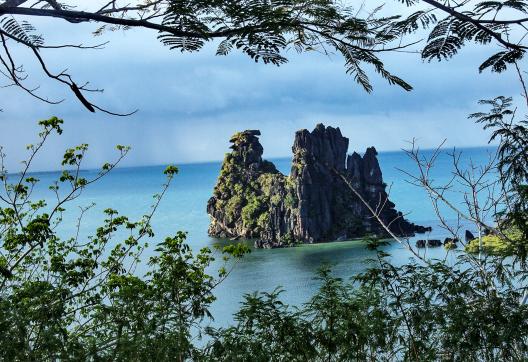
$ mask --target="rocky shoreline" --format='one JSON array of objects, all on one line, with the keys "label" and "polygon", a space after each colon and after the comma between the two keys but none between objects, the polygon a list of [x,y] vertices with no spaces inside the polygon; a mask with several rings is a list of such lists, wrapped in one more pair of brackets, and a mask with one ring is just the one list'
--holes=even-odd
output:
[{"label": "rocky shoreline", "polygon": [[355,152],[351,155],[347,155],[349,140],[341,134],[339,129],[318,124],[312,132],[301,130],[296,133],[292,149],[293,155],[291,173],[288,177],[279,172],[273,163],[262,159],[263,148],[259,141],[260,130],[249,130],[235,134],[230,140],[232,151],[226,155],[212,196],[208,202],[207,211],[211,218],[208,234],[217,237],[256,239],[255,247],[282,247],[302,243],[313,243],[358,238],[368,235],[387,237],[388,233],[372,215],[365,204],[349,187],[353,187],[372,208],[378,211],[379,216],[395,235],[409,236],[431,230],[407,221],[388,198],[375,148],[369,147],[363,156]]}]

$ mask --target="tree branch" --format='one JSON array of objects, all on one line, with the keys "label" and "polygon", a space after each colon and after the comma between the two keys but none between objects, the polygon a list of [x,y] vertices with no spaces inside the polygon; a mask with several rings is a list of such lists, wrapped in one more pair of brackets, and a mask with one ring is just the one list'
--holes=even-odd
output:
[{"label": "tree branch", "polygon": [[[476,27],[489,35],[506,47],[511,49],[524,50],[528,49],[528,47],[512,43],[502,38],[500,34],[484,26],[482,20],[476,20],[464,14],[459,12],[453,8],[445,5],[437,1],[433,0],[422,0],[422,1],[435,7],[460,20],[466,21],[472,23]],[[495,23],[494,21],[489,23]]]}]

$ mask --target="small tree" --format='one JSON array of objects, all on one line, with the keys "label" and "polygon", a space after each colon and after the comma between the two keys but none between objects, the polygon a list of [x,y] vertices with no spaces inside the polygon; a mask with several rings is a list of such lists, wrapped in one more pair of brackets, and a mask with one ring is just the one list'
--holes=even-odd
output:
[{"label": "small tree", "polygon": [[30,173],[32,162],[52,134],[61,134],[62,119],[53,118],[39,122],[42,128],[37,144],[28,146],[29,156],[20,174],[9,174],[4,166],[5,154],[0,152],[2,186],[0,215],[0,360],[107,360],[186,359],[195,357],[198,351],[191,341],[201,335],[201,321],[210,318],[209,307],[214,300],[213,288],[228,275],[229,255],[238,258],[248,250],[241,244],[232,245],[223,249],[225,265],[215,278],[204,271],[214,259],[212,251],[205,248],[195,254],[185,242],[186,234],[181,231],[157,244],[154,256],[149,258],[144,275],[138,274],[135,268],[142,262],[140,258],[147,245],[147,240],[154,238],[151,220],[168,187],[178,171],[174,166],[167,167],[164,172],[167,178],[161,192],[155,196],[151,210],[136,222],[112,209],[104,210],[105,220],[92,236],[84,237],[83,216],[93,205],[81,208],[76,234],[65,238],[58,232],[67,206],[81,194],[83,190],[107,175],[129,151],[128,147],[118,146],[118,156],[116,162],[105,164],[94,178],[84,178],[81,168],[88,145],[82,145],[65,151],[62,164],[64,169],[50,189],[57,198],[53,204],[33,199],[32,194],[39,180]]}]

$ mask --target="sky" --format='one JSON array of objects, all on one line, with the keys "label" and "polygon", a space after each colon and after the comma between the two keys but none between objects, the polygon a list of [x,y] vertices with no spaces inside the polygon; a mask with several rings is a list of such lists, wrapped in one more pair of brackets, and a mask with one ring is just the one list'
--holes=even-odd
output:
[{"label": "sky", "polygon": [[90,149],[84,168],[97,167],[115,158],[115,144],[131,145],[132,151],[122,165],[129,166],[198,162],[222,159],[229,146],[228,140],[233,133],[247,129],[261,129],[265,158],[290,156],[295,131],[303,128],[312,129],[318,123],[339,127],[344,135],[350,139],[350,151],[363,152],[367,146],[375,146],[379,151],[397,150],[408,147],[413,137],[421,148],[434,148],[446,139],[445,147],[472,147],[486,145],[490,135],[466,117],[470,113],[483,110],[476,101],[500,95],[519,97],[520,85],[513,71],[499,75],[488,72],[479,75],[478,66],[491,53],[488,47],[469,46],[449,62],[423,62],[418,54],[396,53],[382,57],[388,69],[412,85],[415,90],[408,92],[388,84],[372,72],[368,72],[374,85],[373,94],[365,93],[345,71],[343,60],[338,56],[325,56],[317,53],[297,54],[291,50],[287,55],[291,62],[280,67],[255,63],[243,54],[233,53],[225,57],[215,56],[215,48],[210,45],[199,53],[185,54],[171,50],[160,44],[153,32],[142,30],[117,31],[95,38],[90,34],[97,26],[92,24],[72,25],[58,19],[39,19],[34,22],[49,44],[82,42],[86,45],[109,41],[104,50],[42,50],[48,66],[56,72],[66,68],[80,84],[89,80],[91,85],[104,88],[104,93],[92,95],[91,101],[117,112],[139,111],[135,114],[125,118],[87,112],[65,87],[43,77],[30,54],[23,50],[16,50],[15,55],[29,73],[29,84],[39,85],[41,92],[52,97],[66,99],[61,105],[50,105],[38,101],[15,88],[0,88],[0,142],[7,156],[8,170],[16,170],[26,155],[25,145],[36,141],[37,121],[55,115],[65,120],[63,135],[51,140],[34,164],[34,170],[52,170],[60,167],[60,158],[65,148],[82,143],[89,143]]}]

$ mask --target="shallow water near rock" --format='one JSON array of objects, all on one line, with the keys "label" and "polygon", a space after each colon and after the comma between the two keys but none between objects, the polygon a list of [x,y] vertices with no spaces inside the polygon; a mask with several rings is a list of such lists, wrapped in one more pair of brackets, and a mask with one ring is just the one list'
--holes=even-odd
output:
[{"label": "shallow water near rock", "polygon": [[[319,282],[314,279],[317,269],[326,263],[330,264],[335,274],[345,279],[363,271],[368,267],[367,260],[375,255],[367,250],[361,240],[351,240],[277,249],[255,249],[235,265],[230,275],[215,291],[217,299],[211,310],[215,318],[214,325],[224,325],[231,321],[233,313],[237,310],[244,294],[256,291],[271,291],[280,286],[284,289],[283,298],[287,303],[298,305],[308,300],[318,288]],[[222,162],[206,163],[179,165],[180,172],[162,202],[153,222],[156,237],[149,241],[150,247],[143,255],[143,260],[147,260],[156,242],[183,229],[188,232],[188,242],[195,251],[203,247],[219,246],[230,241],[212,238],[207,235],[209,220],[206,210],[207,200],[211,195]],[[137,218],[147,212],[153,201],[152,195],[159,191],[165,179],[163,174],[164,166],[118,168],[99,182],[86,189],[82,195],[69,206],[59,233],[66,237],[74,234],[79,213],[76,206],[96,204],[86,215],[83,221],[82,237],[92,234],[103,219],[101,210],[110,207],[132,218]],[[390,197],[398,209],[408,214],[406,218],[415,223],[434,228],[428,237],[442,239],[448,235],[439,228],[431,204],[424,191],[406,182],[407,177],[399,169],[416,173],[416,167],[404,152],[380,152],[379,157],[384,180],[390,187]],[[441,184],[451,179],[452,158],[444,151],[436,163],[433,174],[436,183]],[[461,149],[461,164],[467,164],[470,160],[477,165],[486,163],[494,149],[486,148]],[[37,174],[42,183],[36,190],[34,196],[52,201],[52,194],[45,188],[60,174],[51,172]],[[399,264],[407,262],[412,254],[395,241],[385,248],[392,256],[393,262]],[[282,173],[289,174],[290,159],[271,159]],[[434,258],[445,258],[447,253],[444,247],[420,251]],[[462,195],[454,192],[451,196],[457,206],[462,204]],[[445,213],[450,220],[454,222],[454,214],[446,209]],[[211,273],[220,266],[221,260],[211,266]],[[83,171],[86,177],[95,175],[97,171]],[[424,156],[430,156],[432,151],[424,151]],[[417,236],[411,241],[412,246],[416,239],[425,236]],[[137,271],[140,275],[144,270],[141,266]],[[452,252],[447,257],[452,258]]]}]

